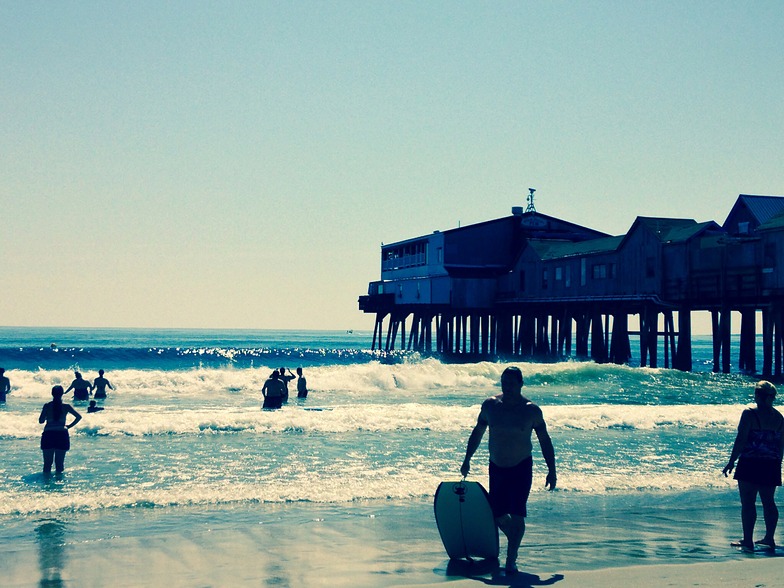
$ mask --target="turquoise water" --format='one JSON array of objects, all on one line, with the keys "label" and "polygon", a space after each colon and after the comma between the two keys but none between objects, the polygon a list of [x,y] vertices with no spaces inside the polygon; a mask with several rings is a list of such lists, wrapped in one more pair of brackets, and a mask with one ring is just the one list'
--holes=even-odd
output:
[{"label": "turquoise water", "polygon": [[[222,509],[253,505],[293,505],[302,509],[343,508],[348,512],[359,503],[383,507],[395,504],[428,505],[440,480],[457,477],[468,436],[483,398],[498,393],[498,380],[507,363],[447,363],[402,353],[391,360],[368,350],[372,333],[245,331],[44,330],[0,328],[0,361],[14,387],[6,405],[0,408],[0,521],[0,541],[19,539],[28,520],[77,515],[108,521],[155,509],[157,517],[170,518],[189,509]],[[741,374],[711,374],[709,339],[695,344],[695,373],[569,361],[543,364],[518,362],[526,378],[525,394],[542,406],[556,449],[560,488],[554,495],[544,492],[541,457],[530,505],[541,521],[560,519],[572,512],[606,512],[610,500],[620,520],[641,505],[672,510],[688,501],[702,508],[733,509],[737,500],[733,482],[721,477],[742,408],[752,401],[752,377]],[[73,432],[63,480],[44,480],[40,474],[38,414],[53,384],[69,385],[75,368],[92,380],[101,368],[116,388],[103,403],[105,411],[87,415],[85,403],[72,403],[85,417]],[[260,411],[260,388],[273,368],[303,366],[311,391],[306,401],[293,400],[280,411]],[[486,450],[484,445],[473,460],[472,477],[486,483]]]}]

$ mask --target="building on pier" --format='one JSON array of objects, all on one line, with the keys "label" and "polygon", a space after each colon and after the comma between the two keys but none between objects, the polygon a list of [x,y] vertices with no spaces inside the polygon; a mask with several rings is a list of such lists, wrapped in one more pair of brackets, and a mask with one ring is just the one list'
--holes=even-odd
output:
[{"label": "building on pier", "polygon": [[[370,283],[367,295],[359,297],[359,310],[376,315],[372,347],[390,351],[399,348],[453,357],[514,356],[556,360],[573,356],[626,364],[633,357],[632,336],[638,337],[639,365],[657,367],[661,351],[664,367],[691,370],[691,312],[710,311],[713,320],[714,371],[730,371],[731,312],[742,315],[738,369],[756,372],[756,317],[761,312],[763,329],[763,375],[781,376],[784,365],[784,279],[775,262],[784,259],[784,197],[740,195],[723,225],[689,219],[637,217],[626,234],[613,236],[535,211],[532,189],[527,208],[513,207],[511,216],[414,238],[382,246],[381,279]],[[637,316],[638,331],[629,330],[629,316]]]}]

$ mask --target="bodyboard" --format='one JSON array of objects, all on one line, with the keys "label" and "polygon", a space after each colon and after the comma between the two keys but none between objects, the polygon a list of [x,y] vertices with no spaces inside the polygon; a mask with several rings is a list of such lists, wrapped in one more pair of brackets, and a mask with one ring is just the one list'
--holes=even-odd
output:
[{"label": "bodyboard", "polygon": [[498,531],[489,501],[488,493],[480,483],[464,481],[446,481],[440,483],[435,493],[434,508],[436,523],[444,546],[450,559],[472,558],[497,559],[499,555],[499,538]]}]

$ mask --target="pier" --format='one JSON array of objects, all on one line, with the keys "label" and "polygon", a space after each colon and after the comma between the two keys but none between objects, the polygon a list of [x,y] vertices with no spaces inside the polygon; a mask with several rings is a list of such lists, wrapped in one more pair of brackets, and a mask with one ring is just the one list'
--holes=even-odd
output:
[{"label": "pier", "polygon": [[[778,380],[784,370],[784,279],[777,263],[784,260],[784,196],[739,195],[723,224],[676,218],[637,217],[625,235],[613,236],[537,212],[531,188],[527,208],[512,207],[512,215],[381,246],[381,279],[369,283],[368,294],[359,297],[359,310],[376,315],[372,348],[386,351],[407,350],[439,355],[447,359],[514,358],[554,361],[571,358],[627,364],[635,357],[642,366],[692,370],[692,317],[695,312],[710,312],[714,371],[728,373],[732,367]],[[731,357],[732,316],[739,317],[740,344],[737,358]],[[762,335],[762,366],[757,365],[758,324]]]}]

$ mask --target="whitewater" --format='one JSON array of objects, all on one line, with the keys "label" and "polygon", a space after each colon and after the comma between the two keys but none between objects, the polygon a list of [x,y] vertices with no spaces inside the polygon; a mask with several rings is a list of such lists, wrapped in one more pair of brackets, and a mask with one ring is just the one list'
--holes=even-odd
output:
[{"label": "whitewater", "polygon": [[[3,453],[0,516],[27,516],[32,514],[255,503],[350,503],[358,501],[429,500],[439,480],[456,476],[467,438],[483,399],[499,392],[498,381],[508,362],[449,363],[405,353],[388,356],[367,350],[370,333],[250,331],[246,332],[4,329],[0,330],[0,365],[5,367],[14,387],[6,405],[0,408],[0,449]],[[718,475],[728,453],[742,408],[750,402],[752,377],[740,374],[686,373],[669,370],[568,361],[559,363],[514,362],[525,372],[525,394],[542,407],[558,454],[559,492],[580,495],[659,495],[675,499],[682,492],[728,492],[733,484]],[[54,384],[68,385],[78,369],[91,381],[102,368],[114,386],[99,413],[87,414],[84,402],[71,402],[84,418],[72,432],[72,449],[67,458],[65,479],[53,481],[41,478],[38,415]],[[304,368],[311,392],[306,400],[293,399],[281,411],[261,411],[260,389],[273,368]],[[484,446],[474,460],[477,480],[486,477]],[[708,365],[697,349],[696,364]],[[543,490],[536,484],[533,499]]]}]

